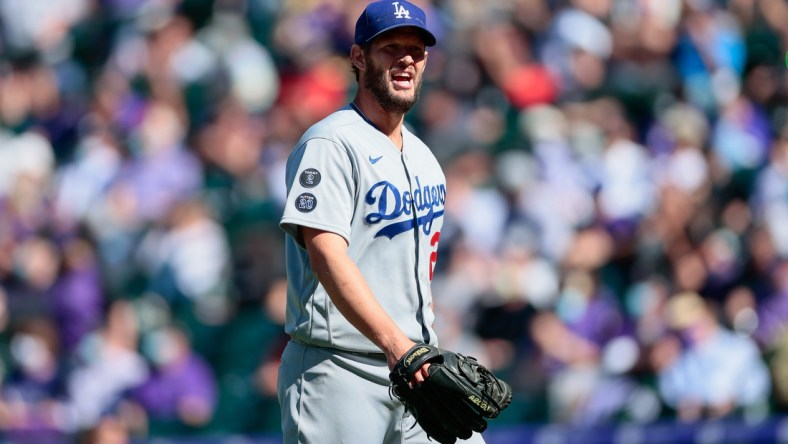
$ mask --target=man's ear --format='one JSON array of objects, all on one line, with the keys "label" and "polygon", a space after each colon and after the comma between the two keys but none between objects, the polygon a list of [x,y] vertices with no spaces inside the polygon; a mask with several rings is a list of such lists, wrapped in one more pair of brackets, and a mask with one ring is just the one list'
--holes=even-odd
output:
[{"label": "man's ear", "polygon": [[363,50],[360,45],[355,44],[351,47],[350,54],[351,62],[355,67],[361,71],[365,70],[365,59]]}]

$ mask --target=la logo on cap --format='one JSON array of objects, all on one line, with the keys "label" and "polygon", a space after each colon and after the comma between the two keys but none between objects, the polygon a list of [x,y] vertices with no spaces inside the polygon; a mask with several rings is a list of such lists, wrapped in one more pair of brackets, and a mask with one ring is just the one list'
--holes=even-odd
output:
[{"label": "la logo on cap", "polygon": [[418,28],[421,32],[426,46],[432,46],[436,44],[435,37],[426,25],[427,18],[425,13],[422,9],[406,0],[380,0],[369,3],[356,21],[354,42],[359,45],[369,43],[372,39],[389,30],[406,26]]},{"label": "la logo on cap", "polygon": [[405,5],[399,5],[399,2],[392,2],[392,4],[395,8],[395,14],[394,12],[395,17],[399,19],[404,18],[410,19],[410,12],[403,6]]}]

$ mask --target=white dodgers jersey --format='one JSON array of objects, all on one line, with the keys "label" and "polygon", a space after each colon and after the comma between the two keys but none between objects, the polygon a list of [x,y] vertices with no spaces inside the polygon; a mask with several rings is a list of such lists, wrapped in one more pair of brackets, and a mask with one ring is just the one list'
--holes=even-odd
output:
[{"label": "white dodgers jersey", "polygon": [[357,265],[378,301],[411,340],[437,345],[433,324],[430,287],[443,220],[446,195],[446,180],[438,162],[425,144],[403,126],[403,151],[399,150],[390,140],[349,106],[332,114],[309,129],[300,140],[288,159],[286,175],[288,195],[280,225],[287,234],[286,253],[288,279],[286,331],[296,340],[307,344],[361,352],[382,352],[345,319],[335,306],[311,269],[308,256],[298,232],[299,225],[336,233],[348,241],[348,254]]}]

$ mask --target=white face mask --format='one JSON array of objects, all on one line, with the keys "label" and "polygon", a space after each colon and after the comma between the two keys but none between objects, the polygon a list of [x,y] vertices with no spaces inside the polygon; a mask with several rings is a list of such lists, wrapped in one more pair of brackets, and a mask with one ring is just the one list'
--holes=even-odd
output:
[{"label": "white face mask", "polygon": [[11,354],[14,361],[26,373],[36,373],[45,369],[53,360],[52,355],[43,340],[33,335],[22,333],[17,333],[12,339],[10,345]]},{"label": "white face mask", "polygon": [[166,330],[158,330],[149,334],[143,341],[142,347],[144,355],[148,357],[155,366],[160,367],[164,367],[174,362],[178,356],[178,345],[176,340],[171,333]]}]

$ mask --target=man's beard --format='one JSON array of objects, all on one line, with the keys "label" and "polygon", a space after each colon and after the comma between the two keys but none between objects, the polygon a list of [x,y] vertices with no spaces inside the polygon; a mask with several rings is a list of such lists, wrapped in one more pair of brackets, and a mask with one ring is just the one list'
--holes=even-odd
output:
[{"label": "man's beard", "polygon": [[386,70],[378,67],[370,58],[366,58],[366,62],[368,69],[364,81],[364,87],[368,89],[383,108],[387,111],[392,113],[403,114],[412,108],[418,100],[421,91],[422,81],[420,77],[415,80],[415,87],[413,96],[409,98],[401,98],[396,96],[389,90],[386,75]]}]

